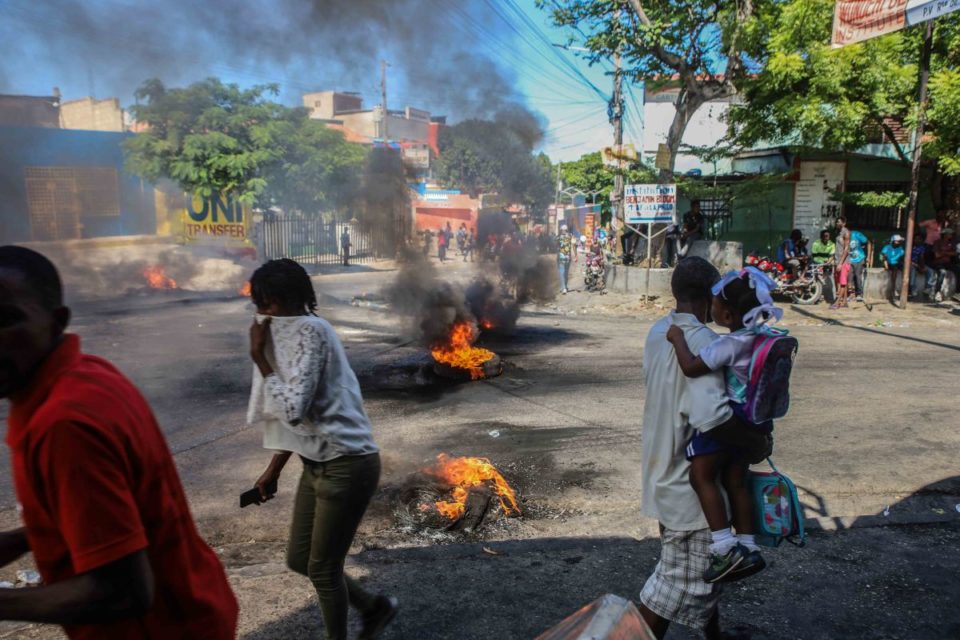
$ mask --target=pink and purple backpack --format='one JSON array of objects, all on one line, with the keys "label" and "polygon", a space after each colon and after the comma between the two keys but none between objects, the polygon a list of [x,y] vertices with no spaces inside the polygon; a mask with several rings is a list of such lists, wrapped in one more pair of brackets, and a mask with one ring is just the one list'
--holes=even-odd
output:
[{"label": "pink and purple backpack", "polygon": [[753,342],[753,353],[750,365],[744,408],[747,419],[754,424],[758,424],[785,416],[789,408],[789,381],[793,364],[798,348],[798,341],[784,330],[765,327]]}]

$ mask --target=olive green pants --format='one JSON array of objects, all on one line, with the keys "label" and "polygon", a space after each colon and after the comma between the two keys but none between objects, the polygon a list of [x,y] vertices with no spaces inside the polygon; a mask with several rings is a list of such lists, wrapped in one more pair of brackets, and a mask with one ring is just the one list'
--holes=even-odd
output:
[{"label": "olive green pants", "polygon": [[353,580],[344,574],[344,562],[361,519],[377,487],[380,473],[380,459],[378,453],[359,456],[345,456],[323,463],[305,462],[295,499],[294,512],[287,552],[287,564],[294,571],[309,577],[317,592],[328,640],[347,639],[348,603],[363,613],[372,611],[377,597],[366,592]]}]

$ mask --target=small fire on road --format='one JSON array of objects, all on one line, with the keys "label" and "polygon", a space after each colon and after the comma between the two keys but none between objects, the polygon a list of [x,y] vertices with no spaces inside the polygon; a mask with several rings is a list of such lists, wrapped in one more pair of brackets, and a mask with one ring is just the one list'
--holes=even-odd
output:
[{"label": "small fire on road", "polygon": [[497,359],[497,372],[499,372],[499,359],[492,351],[482,348],[472,346],[478,335],[477,326],[471,321],[462,321],[453,325],[446,343],[434,347],[431,351],[434,360],[438,363],[454,369],[468,372],[471,380],[477,380],[491,375],[485,371],[485,365]]},{"label": "small fire on road", "polygon": [[171,290],[179,288],[177,282],[166,274],[162,266],[156,265],[145,268],[143,274],[149,288],[163,290]]},{"label": "small fire on road", "polygon": [[246,281],[238,291],[238,294],[243,297],[251,297],[251,285],[249,281]]},{"label": "small fire on road", "polygon": [[[441,453],[438,457],[435,465],[422,471],[425,475],[430,476],[451,487],[451,500],[439,500],[434,503],[436,510],[449,521],[454,522],[458,520],[464,515],[470,490],[474,487],[485,487],[498,497],[502,509],[505,515],[510,516],[520,515],[520,511],[514,491],[489,459],[477,457],[451,457]],[[421,504],[419,508],[425,512],[430,506]]]}]

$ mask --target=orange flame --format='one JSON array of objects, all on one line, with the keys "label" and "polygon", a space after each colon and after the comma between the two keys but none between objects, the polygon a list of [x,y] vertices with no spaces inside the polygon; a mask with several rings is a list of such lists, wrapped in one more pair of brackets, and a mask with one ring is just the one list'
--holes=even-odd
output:
[{"label": "orange flame", "polygon": [[250,297],[252,289],[251,290],[251,285],[249,281],[246,281],[238,291],[239,295],[243,297]]},{"label": "orange flame", "polygon": [[484,485],[490,486],[499,499],[505,515],[519,515],[520,511],[515,493],[503,477],[487,458],[471,457],[451,457],[442,453],[437,456],[437,463],[425,473],[453,486],[452,495],[453,501],[437,501],[435,505],[438,512],[449,520],[457,520],[464,514],[469,487]]},{"label": "orange flame", "polygon": [[494,328],[494,324],[491,320],[485,319],[484,319],[480,321],[480,327],[485,330],[491,330]]},{"label": "orange flame", "polygon": [[494,357],[494,353],[486,349],[471,346],[477,336],[476,326],[470,322],[464,321],[455,324],[451,331],[447,344],[434,348],[431,353],[434,359],[438,362],[458,368],[469,370],[471,379],[475,380],[485,377],[482,368],[483,363]]},{"label": "orange flame", "polygon": [[149,287],[155,289],[176,289],[178,286],[176,281],[165,274],[163,267],[157,265],[146,268],[143,273]]}]

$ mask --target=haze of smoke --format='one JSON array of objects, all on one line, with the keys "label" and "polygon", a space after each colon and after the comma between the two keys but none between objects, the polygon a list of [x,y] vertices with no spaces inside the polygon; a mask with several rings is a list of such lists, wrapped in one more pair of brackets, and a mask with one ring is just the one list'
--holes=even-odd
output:
[{"label": "haze of smoke", "polygon": [[[40,51],[38,55],[68,79],[89,77],[97,83],[98,93],[127,97],[147,78],[158,77],[171,87],[211,76],[231,75],[253,83],[281,81],[286,99],[298,101],[302,92],[328,88],[373,93],[378,83],[379,60],[386,57],[391,63],[390,75],[396,81],[401,75],[412,105],[457,118],[490,118],[503,111],[534,122],[538,120],[522,105],[512,72],[477,51],[480,35],[470,39],[454,22],[463,19],[444,3],[419,0],[274,0],[264,3],[180,0],[132,5],[113,0],[90,2],[13,0],[5,6],[0,34]],[[472,11],[472,32],[505,30],[488,11]],[[17,56],[6,56],[7,64],[16,64]],[[403,106],[403,101],[394,99],[390,106]],[[279,68],[286,77],[275,77]]]},{"label": "haze of smoke", "polygon": [[68,299],[75,300],[89,298],[110,297],[146,290],[147,282],[144,272],[149,267],[160,267],[166,276],[175,280],[179,289],[200,292],[236,293],[249,277],[256,265],[255,261],[225,257],[217,251],[201,247],[180,247],[172,248],[167,245],[147,245],[113,248],[106,250],[78,250],[54,247],[46,247],[41,251],[58,267]]},{"label": "haze of smoke", "polygon": [[461,288],[451,283],[440,280],[432,263],[420,253],[412,250],[406,253],[402,268],[392,284],[385,288],[383,295],[397,312],[411,320],[410,329],[428,348],[445,342],[455,322],[476,320],[467,308],[465,297]]}]

